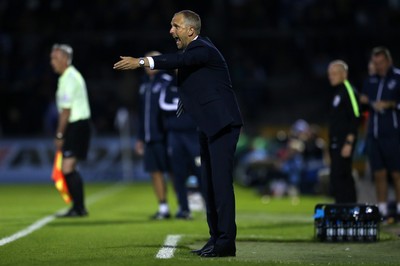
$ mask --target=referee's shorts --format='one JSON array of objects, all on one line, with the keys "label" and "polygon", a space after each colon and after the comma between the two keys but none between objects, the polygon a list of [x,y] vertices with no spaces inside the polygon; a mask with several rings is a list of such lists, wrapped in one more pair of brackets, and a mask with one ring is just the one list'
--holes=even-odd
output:
[{"label": "referee's shorts", "polygon": [[368,137],[368,155],[371,169],[373,172],[386,169],[389,172],[400,171],[400,142],[399,138],[394,137],[390,138],[381,138],[375,139],[377,138]]},{"label": "referee's shorts", "polygon": [[90,134],[90,124],[89,119],[84,119],[86,120],[81,120],[74,122],[68,124],[65,134],[64,140],[64,144],[62,149],[63,153],[63,157],[66,158],[74,157],[80,160],[85,160],[87,156],[88,148],[89,150]]},{"label": "referee's shorts", "polygon": [[167,153],[167,148],[165,143],[160,141],[161,142],[150,142],[145,144],[144,159],[144,168],[146,172],[154,172],[156,171],[167,172],[170,170]]}]

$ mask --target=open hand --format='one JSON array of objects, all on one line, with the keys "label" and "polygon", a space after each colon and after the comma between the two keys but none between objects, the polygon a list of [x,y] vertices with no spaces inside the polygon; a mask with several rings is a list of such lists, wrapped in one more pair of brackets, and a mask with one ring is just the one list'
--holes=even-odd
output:
[{"label": "open hand", "polygon": [[120,70],[128,70],[132,69],[133,70],[137,68],[139,68],[139,60],[140,59],[126,56],[120,56],[121,60],[114,64],[113,69]]},{"label": "open hand", "polygon": [[375,110],[375,111],[380,112],[384,111],[385,109],[394,108],[395,104],[393,101],[385,101],[381,100],[383,101],[377,101],[372,104],[372,105]]},{"label": "open hand", "polygon": [[352,145],[348,144],[345,143],[342,148],[341,151],[341,155],[343,158],[347,158],[351,156],[352,152]]}]

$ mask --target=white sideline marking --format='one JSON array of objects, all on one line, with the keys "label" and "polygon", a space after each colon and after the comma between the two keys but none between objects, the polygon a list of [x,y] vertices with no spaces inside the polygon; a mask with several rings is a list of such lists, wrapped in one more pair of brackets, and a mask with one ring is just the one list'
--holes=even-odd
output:
[{"label": "white sideline marking", "polygon": [[[37,230],[38,230],[55,219],[57,214],[66,211],[66,208],[64,208],[59,210],[54,214],[45,217],[37,221],[26,228],[10,236],[0,239],[0,246],[3,246],[26,236]],[[124,188],[119,182],[117,184],[107,188],[89,197],[88,196],[87,205],[90,205],[107,196],[117,192]]]},{"label": "white sideline marking", "polygon": [[163,246],[158,252],[156,256],[156,258],[161,259],[169,259],[173,257],[174,256],[174,252],[178,243],[182,236],[180,235],[168,235],[165,241]]},{"label": "white sideline marking", "polygon": [[55,216],[54,215],[50,215],[37,221],[33,224],[22,230],[8,237],[6,237],[0,240],[0,246],[2,246],[12,242],[20,238],[24,237],[37,230],[41,228],[55,219]]}]

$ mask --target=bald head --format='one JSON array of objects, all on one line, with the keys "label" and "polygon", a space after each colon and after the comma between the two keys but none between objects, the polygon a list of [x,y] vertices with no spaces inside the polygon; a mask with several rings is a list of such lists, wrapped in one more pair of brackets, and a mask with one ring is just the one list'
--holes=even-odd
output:
[{"label": "bald head", "polygon": [[332,86],[336,86],[343,83],[347,78],[348,74],[348,66],[344,61],[340,60],[334,60],[329,64],[327,72],[328,72],[328,78],[331,85]]}]

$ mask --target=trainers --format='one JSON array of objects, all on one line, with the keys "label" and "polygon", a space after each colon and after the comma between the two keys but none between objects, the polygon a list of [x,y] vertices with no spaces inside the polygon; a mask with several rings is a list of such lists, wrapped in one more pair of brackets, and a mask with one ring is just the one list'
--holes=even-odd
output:
[{"label": "trainers", "polygon": [[171,217],[169,212],[165,213],[157,212],[152,216],[151,215],[151,219],[154,220],[160,220],[169,219]]},{"label": "trainers", "polygon": [[186,211],[180,211],[176,213],[175,218],[185,220],[192,220],[193,218],[190,212]]},{"label": "trainers", "polygon": [[201,193],[197,192],[191,192],[193,193],[188,193],[188,199],[189,209],[193,211],[205,211],[205,204],[202,196]]}]

